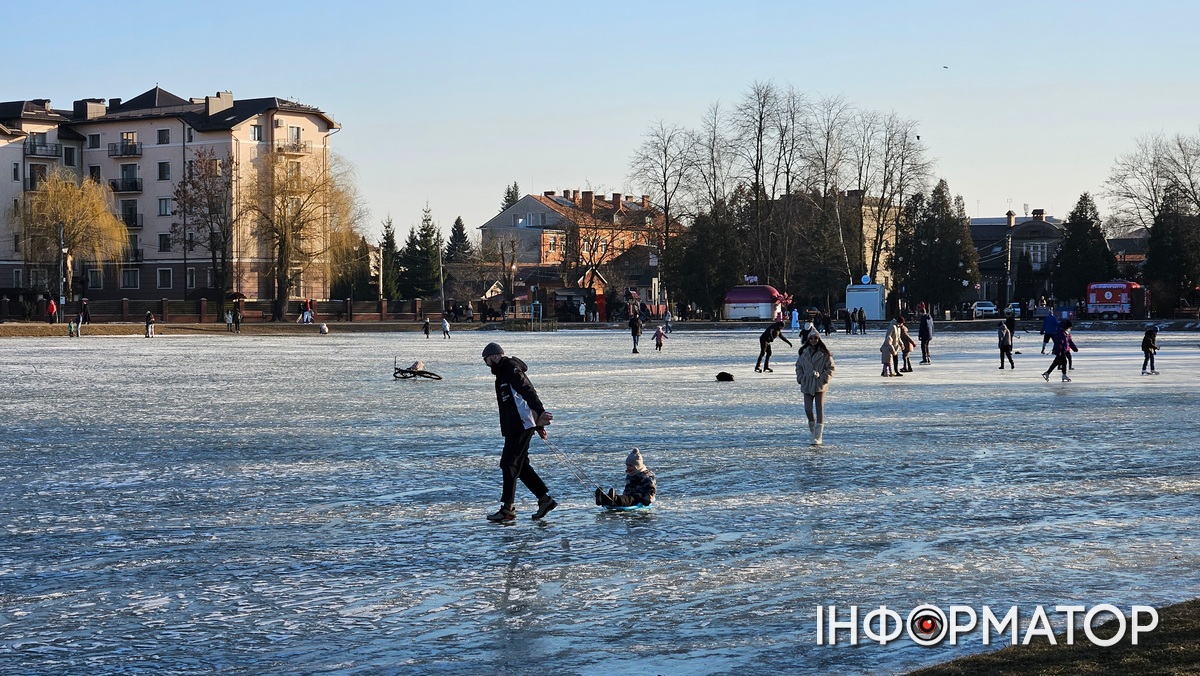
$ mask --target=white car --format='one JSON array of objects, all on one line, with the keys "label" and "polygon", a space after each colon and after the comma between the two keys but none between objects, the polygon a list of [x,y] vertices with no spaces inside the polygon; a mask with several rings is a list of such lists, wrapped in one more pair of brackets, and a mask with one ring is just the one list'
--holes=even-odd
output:
[{"label": "white car", "polygon": [[976,301],[970,306],[974,318],[993,318],[999,315],[996,305],[990,301]]}]

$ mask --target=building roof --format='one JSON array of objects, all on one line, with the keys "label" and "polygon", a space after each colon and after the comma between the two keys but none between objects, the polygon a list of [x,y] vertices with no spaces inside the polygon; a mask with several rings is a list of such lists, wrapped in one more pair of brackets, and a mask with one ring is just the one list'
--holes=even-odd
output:
[{"label": "building roof", "polygon": [[87,119],[72,119],[73,123],[177,117],[184,119],[190,126],[200,131],[212,131],[229,130],[254,117],[270,110],[276,110],[315,115],[324,119],[332,129],[340,127],[330,116],[315,107],[275,97],[233,100],[232,105],[209,115],[207,105],[203,99],[184,99],[157,86],[129,100],[110,105],[104,115]]},{"label": "building roof", "polygon": [[0,124],[11,130],[12,126],[21,120],[33,120],[46,122],[61,123],[67,121],[67,116],[61,111],[51,109],[49,99],[31,100],[0,102]]}]

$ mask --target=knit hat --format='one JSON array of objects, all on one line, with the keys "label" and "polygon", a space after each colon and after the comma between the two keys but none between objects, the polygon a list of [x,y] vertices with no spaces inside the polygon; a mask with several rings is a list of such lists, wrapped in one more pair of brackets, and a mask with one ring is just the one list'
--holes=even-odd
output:
[{"label": "knit hat", "polygon": [[631,467],[637,471],[641,471],[645,469],[642,456],[638,448],[635,447],[627,457],[626,462],[626,467]]},{"label": "knit hat", "polygon": [[494,342],[493,342],[486,345],[482,353],[482,357],[486,359],[488,357],[494,355],[503,355],[504,351],[501,346]]}]

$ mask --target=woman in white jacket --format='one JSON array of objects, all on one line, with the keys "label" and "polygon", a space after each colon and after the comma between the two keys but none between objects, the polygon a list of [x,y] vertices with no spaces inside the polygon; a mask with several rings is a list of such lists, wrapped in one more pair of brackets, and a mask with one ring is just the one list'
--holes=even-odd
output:
[{"label": "woman in white jacket", "polygon": [[822,340],[818,332],[814,331],[808,334],[805,345],[800,348],[796,368],[797,381],[803,394],[805,412],[812,437],[812,445],[821,446],[824,424],[823,406],[826,390],[835,370],[834,360],[831,353]]}]

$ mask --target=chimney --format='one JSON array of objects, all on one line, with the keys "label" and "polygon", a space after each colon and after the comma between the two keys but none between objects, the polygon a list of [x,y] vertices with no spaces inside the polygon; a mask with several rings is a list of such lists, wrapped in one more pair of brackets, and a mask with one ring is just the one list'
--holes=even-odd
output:
[{"label": "chimney", "polygon": [[1045,221],[1045,213],[1043,209],[1034,209],[1032,212],[1032,216],[1033,220],[1038,221]]},{"label": "chimney", "polygon": [[210,117],[233,106],[233,100],[231,92],[230,91],[219,92],[214,96],[205,96],[205,114]]},{"label": "chimney", "polygon": [[618,211],[622,209],[622,193],[612,193],[612,200],[613,208]]},{"label": "chimney", "polygon": [[1015,228],[1016,214],[1011,209],[1006,213],[1007,223],[1007,228]]},{"label": "chimney", "polygon": [[641,207],[647,210],[651,208],[650,201],[650,195],[641,195]]},{"label": "chimney", "polygon": [[556,196],[556,191],[546,191],[543,193],[545,197],[552,198]]},{"label": "chimney", "polygon": [[73,102],[73,117],[78,120],[85,119],[91,119],[105,115],[106,110],[103,99],[84,99]]},{"label": "chimney", "polygon": [[122,98],[109,98],[108,109],[114,109],[120,106],[122,102]]},{"label": "chimney", "polygon": [[581,208],[588,213],[593,213],[594,207],[594,191],[582,191],[582,197]]},{"label": "chimney", "polygon": [[49,111],[51,107],[49,99],[34,99],[30,101],[35,105],[40,107],[44,110]]}]

